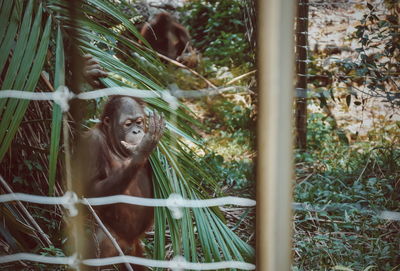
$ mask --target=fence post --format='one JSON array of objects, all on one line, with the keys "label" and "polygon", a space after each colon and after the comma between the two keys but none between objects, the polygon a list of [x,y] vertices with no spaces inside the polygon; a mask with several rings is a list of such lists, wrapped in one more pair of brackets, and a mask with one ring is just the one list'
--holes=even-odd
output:
[{"label": "fence post", "polygon": [[297,133],[296,142],[297,147],[301,149],[306,149],[307,139],[307,69],[307,49],[308,41],[307,43],[308,35],[308,0],[298,0],[297,3],[296,37],[296,69],[297,75],[296,90],[296,94],[298,94],[296,98],[296,129]]},{"label": "fence post", "polygon": [[[66,189],[75,193],[80,197],[83,195],[83,178],[75,178],[79,174],[74,170],[79,170],[71,164],[74,162],[72,156],[72,146],[75,147],[80,136],[81,128],[80,123],[83,119],[86,111],[85,102],[79,99],[70,100],[70,108],[68,112],[63,114],[63,136],[65,152],[65,171]],[[87,217],[86,207],[80,204],[76,206],[77,214],[69,217],[67,227],[68,240],[67,245],[77,257],[78,263],[73,269],[81,271],[91,270],[91,268],[82,264],[81,260],[86,257],[93,248],[89,247],[87,235],[85,233],[85,220]],[[72,78],[67,86],[76,94],[81,92],[81,85],[83,80],[81,71],[82,65],[82,58],[79,51],[78,44],[79,33],[78,28],[79,8],[82,4],[82,0],[76,0],[72,1],[67,1],[68,14],[71,26],[69,32],[71,39],[70,49],[67,52],[72,74]],[[70,133],[71,129],[74,133],[74,137],[70,138]],[[83,167],[85,163],[83,163],[79,166]]]},{"label": "fence post", "polygon": [[292,154],[293,150],[292,121],[294,77],[294,45],[293,41],[294,15],[294,0],[259,0],[258,5],[258,27],[259,95],[258,145],[257,186],[257,270],[280,271],[290,270],[291,262],[292,218],[291,206],[293,169]]}]

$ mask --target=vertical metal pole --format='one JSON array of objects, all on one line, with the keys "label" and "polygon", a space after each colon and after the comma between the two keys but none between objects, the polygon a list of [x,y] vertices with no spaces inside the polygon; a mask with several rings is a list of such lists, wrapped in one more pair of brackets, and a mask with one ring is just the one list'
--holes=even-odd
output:
[{"label": "vertical metal pole", "polygon": [[[82,179],[75,178],[76,172],[72,171],[76,169],[72,165],[72,157],[71,147],[75,146],[76,142],[79,137],[80,127],[80,123],[83,119],[86,111],[85,103],[76,99],[70,102],[70,108],[69,113],[72,117],[72,126],[74,127],[75,137],[71,139],[69,136],[70,130],[70,120],[65,112],[63,116],[63,133],[65,152],[65,159],[66,177],[67,191],[75,192],[78,196],[82,196],[83,192]],[[82,76],[82,58],[80,55],[78,47],[79,33],[78,29],[79,27],[77,20],[82,2],[82,0],[75,0],[71,1],[67,1],[68,14],[70,23],[69,34],[71,37],[70,48],[68,51],[68,57],[70,64],[72,73],[72,77],[67,86],[76,94],[81,92]],[[83,265],[80,261],[88,252],[90,248],[86,246],[86,237],[84,228],[86,215],[86,207],[80,205],[76,206],[78,211],[77,215],[68,218],[69,226],[67,229],[70,249],[73,249],[76,254],[79,261],[74,268],[79,271],[89,270],[89,267]]]},{"label": "vertical metal pole", "polygon": [[296,32],[296,65],[297,79],[296,88],[297,92],[301,96],[296,98],[296,129],[297,133],[296,144],[298,148],[302,149],[306,149],[307,139],[307,69],[307,60],[308,18],[308,0],[298,0],[297,9]]},{"label": "vertical metal pole", "polygon": [[258,29],[259,95],[258,150],[257,178],[257,270],[280,271],[290,270],[291,262],[292,215],[291,208],[293,169],[292,155],[293,149],[292,125],[294,74],[294,48],[293,39],[294,17],[294,0],[259,0],[258,5]]}]

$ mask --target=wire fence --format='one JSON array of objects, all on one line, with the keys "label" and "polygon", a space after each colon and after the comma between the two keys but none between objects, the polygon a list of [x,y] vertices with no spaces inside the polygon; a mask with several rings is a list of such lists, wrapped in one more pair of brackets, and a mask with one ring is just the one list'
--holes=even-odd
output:
[{"label": "wire fence", "polygon": [[[308,81],[322,79],[330,79],[338,81],[346,79],[364,79],[364,85],[367,85],[369,79],[383,79],[380,75],[375,76],[359,74],[348,74],[341,71],[330,74],[322,74],[326,70],[325,66],[332,64],[351,64],[360,62],[360,53],[355,51],[355,46],[361,47],[361,41],[354,43],[357,39],[351,36],[355,33],[356,29],[355,27],[361,25],[362,16],[359,14],[367,14],[368,10],[367,4],[373,5],[378,16],[387,16],[384,1],[369,1],[362,0],[358,1],[298,1],[298,7],[307,7],[307,16],[297,16],[296,20],[310,23],[307,28],[307,31],[297,31],[295,35],[303,35],[306,40],[305,44],[296,43],[296,49],[301,48],[306,49],[306,58],[296,58],[296,63],[302,63],[320,65],[319,71],[313,70],[309,66],[305,68],[305,73],[296,72],[298,77],[308,77]],[[332,18],[325,18],[330,15],[338,18],[345,18],[338,26]],[[391,80],[400,80],[399,74],[388,74]],[[398,25],[392,23],[390,27],[398,29]],[[382,40],[379,46],[385,45],[385,40]],[[340,29],[343,33],[338,33],[335,27]],[[325,30],[326,27],[332,27],[331,31]],[[313,93],[307,98],[314,99]],[[320,56],[325,51],[327,52],[326,56]],[[350,15],[347,14],[349,10],[353,10]],[[376,71],[382,71],[385,69],[376,69]],[[306,88],[304,89],[309,91],[312,89]],[[368,93],[371,95],[375,93]]]},{"label": "wire fence", "polygon": [[[343,67],[348,64],[360,63],[362,58],[357,48],[363,46],[361,41],[354,36],[358,26],[372,24],[367,21],[370,12],[376,12],[376,18],[385,19],[388,14],[388,7],[384,1],[380,0],[365,1],[367,0],[351,1],[344,0],[336,1],[297,0],[298,10],[296,17],[296,42],[295,47],[296,55],[295,62],[297,66],[297,82],[303,81],[302,85],[297,84],[295,90],[295,97],[301,101],[332,97],[342,98],[355,93],[364,97],[377,97],[386,102],[397,95],[389,91],[384,94],[370,91],[366,86],[373,80],[383,80],[390,79],[400,85],[400,74],[388,72],[383,74],[375,73],[375,75],[352,72],[345,73]],[[399,221],[399,213],[390,211],[368,209],[356,204],[342,203],[338,204],[332,203],[322,206],[312,205],[305,203],[293,203],[294,210],[319,212],[330,210],[342,211],[351,209],[359,211],[362,215],[371,215],[383,219]],[[347,80],[349,82],[359,82],[360,86],[344,86],[339,84]],[[307,108],[304,112],[296,111],[297,118],[307,118]],[[382,39],[375,47],[382,52],[386,41]],[[383,65],[378,65],[374,68],[369,66],[369,70],[378,72],[384,70]],[[349,90],[344,93],[332,93],[333,89],[345,89]],[[399,28],[398,24],[391,22],[388,28]],[[388,107],[391,117],[396,114],[392,107]],[[329,108],[329,116],[335,118],[334,114]],[[307,126],[307,122],[302,124]]]},{"label": "wire fence", "polygon": [[366,138],[370,130],[376,128],[378,124],[383,126],[400,120],[400,115],[398,109],[400,98],[399,88],[400,84],[400,75],[396,57],[390,55],[390,42],[396,43],[398,39],[398,20],[390,19],[396,17],[396,9],[390,6],[397,4],[379,0],[337,1],[298,0],[295,28],[295,58],[297,83],[294,95],[296,99],[296,111],[295,115],[297,136],[296,138],[297,148],[306,149],[307,124],[308,114],[317,113],[326,114],[333,123],[333,129],[342,132],[350,143],[356,138]]}]

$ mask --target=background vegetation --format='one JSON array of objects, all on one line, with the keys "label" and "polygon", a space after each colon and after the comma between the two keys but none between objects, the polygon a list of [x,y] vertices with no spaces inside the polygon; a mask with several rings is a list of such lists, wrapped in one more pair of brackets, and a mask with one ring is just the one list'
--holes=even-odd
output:
[{"label": "background vegetation", "polygon": [[308,68],[309,84],[307,150],[295,152],[297,180],[295,186],[294,198],[296,202],[306,203],[319,208],[318,212],[312,211],[295,211],[294,260],[293,270],[400,270],[399,245],[399,221],[382,219],[377,216],[381,210],[399,211],[400,166],[399,162],[400,148],[400,127],[397,95],[399,91],[399,43],[392,43],[398,38],[399,10],[398,1],[371,1],[367,4],[348,1],[318,3],[310,0]]},{"label": "background vegetation", "polygon": [[[308,71],[311,75],[307,138],[308,147],[306,151],[295,150],[296,180],[293,197],[296,202],[318,206],[323,210],[294,211],[293,270],[400,270],[400,225],[398,221],[383,220],[376,216],[380,210],[400,211],[400,122],[390,119],[373,118],[376,125],[361,135],[349,128],[354,120],[350,114],[352,108],[366,105],[369,99],[356,90],[371,90],[370,96],[385,97],[385,104],[397,105],[399,51],[396,2],[386,1],[383,7],[388,11],[384,17],[376,15],[377,6],[363,6],[364,16],[348,40],[359,41],[359,46],[350,49],[357,53],[360,61],[332,61],[328,66],[319,59],[331,59],[333,50],[310,50]],[[250,37],[254,38],[250,22],[255,21],[248,9],[254,10],[254,2],[237,0],[227,1],[192,0],[178,10],[183,24],[188,27],[195,47],[203,56],[197,71],[218,86],[233,84],[249,87],[250,93],[228,93],[217,97],[182,101],[176,129],[181,136],[176,148],[170,151],[168,146],[175,146],[174,138],[168,134],[158,154],[151,160],[156,169],[156,182],[164,187],[157,192],[157,197],[165,197],[177,189],[189,198],[204,195],[214,196],[228,194],[254,198],[255,190],[255,137],[257,93],[255,82],[255,48]],[[0,55],[1,89],[52,90],[61,82],[55,79],[62,70],[63,57],[71,45],[66,1],[21,1],[14,0],[10,11],[2,7],[0,16],[8,27],[0,29],[11,39],[2,39],[0,52],[10,52]],[[47,195],[53,186],[55,195],[62,194],[61,177],[63,160],[60,135],[49,132],[60,129],[61,117],[50,103],[0,100],[0,132],[2,161],[0,171],[14,191]],[[138,34],[128,18],[138,14],[125,3],[116,8],[112,0],[88,0],[79,8],[86,13],[79,21],[83,27],[78,30],[87,38],[80,41],[80,50],[94,55],[112,75],[104,82],[108,85],[121,85],[149,89],[164,88],[172,82],[182,89],[196,89],[208,87],[206,83],[183,70],[160,62],[154,55],[129,45],[122,32],[127,31],[134,37]],[[164,209],[156,212],[156,228],[146,238],[147,256],[160,259],[172,257],[176,253],[183,252],[190,261],[207,261],[233,258],[251,260],[255,241],[254,230],[255,209],[227,208],[221,211],[207,210],[203,213],[186,212],[183,221],[176,222]],[[2,254],[27,251],[49,255],[63,255],[64,237],[61,230],[65,224],[60,207],[45,208],[32,204],[26,206],[34,218],[50,237],[52,244],[47,244],[35,231],[19,209],[11,204],[1,206],[0,211],[4,218],[0,241]],[[96,120],[102,99],[87,105],[87,120],[83,124],[90,127]],[[148,101],[150,108],[156,108],[171,117],[173,113],[166,103],[158,101]],[[334,106],[347,108],[348,121],[339,121]],[[325,7],[315,3],[314,14],[328,9],[343,13],[334,6]],[[123,43],[132,50],[132,55],[118,51],[117,42]],[[384,46],[384,51],[372,54],[367,47]],[[0,268],[30,268],[17,263]],[[50,266],[38,265],[38,269],[49,270]],[[30,23],[23,24],[24,17],[33,19]],[[69,70],[71,65],[66,58],[64,67]],[[389,57],[392,62],[381,62]],[[196,191],[200,183],[203,190]]]},{"label": "background vegetation", "polygon": [[[75,83],[80,72],[75,65],[79,54],[91,53],[111,75],[102,82],[107,86],[126,86],[153,91],[164,89],[176,80],[172,77],[174,67],[166,67],[154,53],[137,47],[131,40],[141,38],[130,18],[120,11],[114,1],[92,0],[79,2],[57,1],[16,0],[2,3],[1,15],[5,27],[1,29],[7,34],[2,41],[3,56],[1,81],[3,89],[19,89],[28,91],[53,91],[65,83],[72,91],[77,91]],[[33,102],[4,98],[1,102],[1,136],[5,138],[0,145],[1,171],[12,191],[44,195],[62,195],[66,189],[63,183],[64,147],[65,139],[61,132],[62,128],[74,131],[80,128],[63,122],[60,107],[46,102]],[[166,198],[172,193],[178,193],[187,198],[197,199],[222,196],[226,192],[218,182],[229,174],[225,169],[218,169],[205,161],[215,156],[203,145],[203,140],[198,134],[203,126],[192,111],[183,103],[176,111],[161,99],[146,99],[148,110],[156,109],[166,115],[169,128],[151,159],[154,175],[156,198]],[[189,262],[208,262],[234,259],[253,262],[254,252],[248,239],[241,238],[233,231],[241,227],[241,218],[234,212],[226,214],[217,208],[183,209],[183,219],[175,220],[166,208],[155,208],[155,227],[146,240],[147,258],[170,259],[176,255],[184,255]],[[64,248],[69,239],[63,233],[63,229],[71,222],[62,219],[64,212],[60,207],[45,207],[33,204],[24,205],[33,215],[28,215],[18,206],[3,203],[1,211],[4,222],[1,233],[2,253],[30,252],[47,255],[70,255]],[[86,104],[72,102],[70,112],[73,119],[85,129],[96,123],[102,98]],[[18,262],[1,267],[7,269],[29,269],[30,265]],[[30,218],[34,219],[51,240],[45,240],[44,236],[33,229]],[[48,270],[54,267],[36,264],[35,268]],[[75,21],[71,19],[71,11],[75,12]],[[90,90],[89,86],[84,86],[83,91]],[[122,43],[125,51],[119,50]],[[235,227],[231,227],[230,223],[235,223]]]}]

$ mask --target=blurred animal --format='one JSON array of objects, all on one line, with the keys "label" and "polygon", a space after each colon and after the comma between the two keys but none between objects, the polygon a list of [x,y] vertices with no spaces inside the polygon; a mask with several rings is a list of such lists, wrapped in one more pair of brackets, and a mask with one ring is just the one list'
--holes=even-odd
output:
[{"label": "blurred animal", "polygon": [[153,48],[157,52],[169,58],[177,61],[189,67],[195,67],[198,62],[198,54],[192,47],[190,44],[190,36],[185,27],[180,24],[167,12],[163,12],[155,15],[153,19],[142,27],[141,34]]}]

